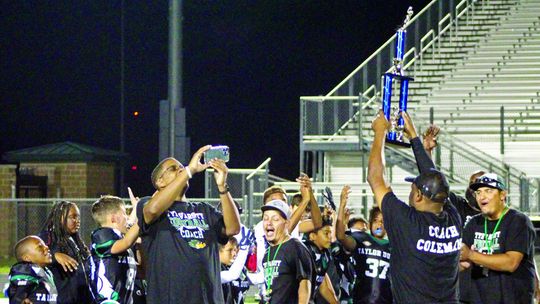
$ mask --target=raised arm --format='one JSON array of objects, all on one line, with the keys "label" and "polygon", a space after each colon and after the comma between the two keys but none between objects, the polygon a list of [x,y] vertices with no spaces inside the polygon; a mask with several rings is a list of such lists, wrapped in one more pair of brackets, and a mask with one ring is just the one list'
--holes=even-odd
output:
[{"label": "raised arm", "polygon": [[111,248],[111,253],[114,254],[118,254],[126,251],[134,245],[138,237],[139,233],[139,227],[137,223],[135,223],[128,231],[125,236],[121,239],[116,241]]},{"label": "raised arm", "polygon": [[340,198],[340,204],[338,210],[338,214],[336,224],[336,236],[339,242],[350,252],[354,250],[357,245],[355,240],[351,235],[346,235],[345,231],[345,227],[346,223],[344,222],[347,202],[348,202],[348,197],[351,191],[349,184],[343,187]]},{"label": "raised arm", "polygon": [[136,211],[137,205],[139,201],[139,198],[134,196],[132,190],[128,186],[128,191],[130,199],[132,206],[132,210],[129,217],[129,222],[134,223],[122,239],[116,241],[111,248],[111,254],[118,254],[126,251],[134,245],[138,237],[139,233],[139,227],[137,223]]},{"label": "raised arm", "polygon": [[404,120],[405,127],[404,131],[406,136],[409,138],[417,164],[420,173],[425,172],[436,167],[431,158],[431,151],[436,145],[436,137],[440,129],[434,125],[430,126],[425,135],[424,136],[424,143],[422,142],[417,134],[414,124],[411,118],[407,112],[401,112],[401,115]]},{"label": "raised arm", "polygon": [[210,161],[210,165],[214,170],[214,175],[216,183],[218,188],[222,209],[224,224],[224,229],[223,234],[227,236],[234,236],[240,232],[240,218],[239,213],[234,203],[226,183],[228,171],[228,169],[223,160],[215,159]]},{"label": "raised arm", "polygon": [[188,166],[182,170],[170,184],[156,192],[152,198],[146,204],[143,209],[144,220],[147,224],[151,223],[155,220],[173,204],[175,200],[181,193],[184,190],[191,175],[198,173],[206,169],[209,165],[205,164],[201,164],[201,160],[203,153],[211,147],[210,144],[199,149],[193,156]]},{"label": "raised arm", "polygon": [[374,131],[374,135],[368,163],[368,182],[371,188],[378,206],[382,209],[382,200],[387,193],[392,191],[391,190],[390,186],[385,183],[384,176],[385,165],[384,154],[384,147],[386,134],[390,124],[387,120],[382,110],[380,110],[372,123],[372,128]]},{"label": "raised arm", "polygon": [[[302,200],[298,207],[294,212],[291,217],[289,224],[289,232],[292,232],[297,225],[299,225],[299,231],[302,233],[308,233],[318,228],[322,227],[322,216],[313,192],[311,179],[305,174],[303,173],[295,180],[300,183],[300,191],[302,196]],[[311,210],[311,219],[302,221],[300,221],[305,210],[308,204],[310,204]]]}]

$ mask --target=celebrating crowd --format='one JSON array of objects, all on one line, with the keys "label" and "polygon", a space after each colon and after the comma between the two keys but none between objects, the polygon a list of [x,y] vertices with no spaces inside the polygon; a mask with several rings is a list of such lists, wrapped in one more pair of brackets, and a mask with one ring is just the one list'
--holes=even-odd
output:
[{"label": "celebrating crowd", "polygon": [[[15,246],[16,264],[11,268],[7,293],[11,303],[123,303],[244,303],[244,294],[253,287],[262,303],[533,303],[539,285],[534,256],[535,230],[527,216],[506,204],[507,188],[503,179],[494,173],[473,172],[464,198],[451,192],[445,175],[436,169],[430,153],[436,146],[437,126],[430,126],[421,140],[407,112],[400,113],[405,123],[405,134],[410,140],[420,175],[405,179],[412,183],[408,203],[399,199],[385,179],[384,141],[390,124],[380,111],[372,123],[374,134],[368,165],[368,181],[373,193],[374,205],[369,212],[368,220],[352,215],[347,206],[352,189],[348,186],[342,187],[338,208],[328,192],[325,206],[319,206],[314,196],[310,178],[303,173],[297,178],[299,192],[291,196],[280,187],[272,186],[263,193],[262,221],[251,228],[240,223],[241,207],[232,199],[227,182],[228,168],[223,160],[215,159],[205,163],[200,160],[210,146],[200,147],[186,167],[173,158],[164,159],[152,170],[151,181],[156,190],[152,196],[139,199],[129,190],[133,210],[128,217],[123,200],[113,196],[103,196],[92,205],[92,216],[99,227],[92,234],[89,249],[79,234],[80,212],[76,204],[69,202],[55,203],[41,233],[23,238]],[[186,193],[192,176],[212,167],[221,202],[216,206],[187,200]]]}]

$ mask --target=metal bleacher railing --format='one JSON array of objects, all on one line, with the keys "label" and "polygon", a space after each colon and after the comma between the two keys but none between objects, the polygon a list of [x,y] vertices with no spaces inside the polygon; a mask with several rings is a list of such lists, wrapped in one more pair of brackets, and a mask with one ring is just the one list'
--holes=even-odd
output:
[{"label": "metal bleacher railing", "polygon": [[[429,96],[434,87],[440,86],[445,76],[452,73],[456,65],[464,61],[469,49],[475,49],[480,42],[513,13],[519,1],[513,0],[464,0],[455,5],[454,1],[433,0],[408,23],[407,43],[409,50],[405,55],[404,61],[407,74],[416,78],[410,87],[409,107],[419,132],[433,122],[435,111],[423,103]],[[371,120],[380,105],[381,76],[390,66],[393,56],[395,40],[394,35],[332,90],[325,96],[306,96],[300,98],[300,159],[301,169],[305,170],[311,166],[311,174],[318,180],[325,175],[323,161],[325,151],[369,151],[372,136],[370,128]],[[439,147],[435,155],[436,163],[452,182],[465,183],[472,172],[482,169],[498,173],[505,177],[511,194],[511,203],[525,211],[537,212],[539,203],[538,180],[533,178],[527,178],[523,171],[473,146],[443,130],[439,137]],[[416,169],[410,164],[415,162],[411,151],[387,147],[388,154],[395,159],[393,163],[412,173]]]}]

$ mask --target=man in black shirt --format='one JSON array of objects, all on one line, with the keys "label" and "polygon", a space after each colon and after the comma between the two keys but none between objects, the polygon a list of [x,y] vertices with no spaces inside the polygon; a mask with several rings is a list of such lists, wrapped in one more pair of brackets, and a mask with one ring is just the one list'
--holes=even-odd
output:
[{"label": "man in black shirt", "polygon": [[535,234],[533,226],[528,217],[519,211],[509,208],[506,204],[506,187],[502,178],[495,173],[488,173],[478,178],[470,187],[474,191],[482,213],[473,217],[465,227],[463,237],[465,245],[461,248],[461,265],[466,268],[471,267],[472,288],[471,293],[473,303],[533,303],[535,270],[534,263],[534,244]]},{"label": "man in black shirt", "polygon": [[308,250],[298,239],[290,237],[288,229],[289,221],[291,216],[289,206],[284,201],[274,200],[265,204],[261,209],[263,212],[263,227],[266,239],[270,245],[265,254],[263,261],[263,265],[266,289],[264,299],[265,303],[279,304],[284,303],[297,303],[307,304],[312,298],[312,283],[315,279],[315,274],[313,261]]},{"label": "man in black shirt", "polygon": [[369,221],[370,225],[370,233],[359,231],[346,233],[344,229],[343,220],[350,190],[350,186],[345,186],[342,191],[341,196],[341,202],[339,208],[336,229],[336,235],[338,239],[349,252],[351,252],[354,260],[356,278],[353,290],[353,303],[377,303],[381,304],[385,303],[392,304],[392,297],[389,268],[390,268],[390,246],[388,240],[385,239],[386,233],[383,222],[383,216],[381,210],[377,207],[373,207],[370,211]]},{"label": "man in black shirt", "polygon": [[[376,202],[383,213],[384,223],[391,243],[392,267],[391,285],[395,303],[458,303],[457,288],[458,274],[459,251],[461,244],[461,236],[462,224],[459,215],[454,207],[446,203],[449,193],[449,186],[444,175],[433,168],[422,173],[414,179],[407,179],[412,182],[409,198],[409,205],[398,199],[384,180],[384,144],[387,131],[390,125],[383,114],[381,110],[373,122],[374,138],[371,149],[368,167],[368,181],[374,194]],[[414,126],[407,113],[403,112],[402,116],[406,122],[405,127],[405,133],[412,140],[419,140]]]},{"label": "man in black shirt", "polygon": [[[147,260],[146,276],[148,285],[147,303],[224,303],[220,279],[220,265],[218,255],[218,242],[225,244],[229,237],[238,233],[240,229],[239,215],[228,189],[226,182],[228,169],[223,161],[215,159],[205,164],[201,163],[202,154],[211,147],[205,146],[196,152],[186,168],[174,158],[168,158],[159,163],[152,173],[152,181],[157,191],[151,198],[142,198],[137,207],[137,215],[143,242],[142,246]],[[188,187],[188,180],[195,174],[203,171],[210,166],[215,170],[214,175],[219,192],[223,215],[210,205],[205,203],[186,202],[184,195]]]}]

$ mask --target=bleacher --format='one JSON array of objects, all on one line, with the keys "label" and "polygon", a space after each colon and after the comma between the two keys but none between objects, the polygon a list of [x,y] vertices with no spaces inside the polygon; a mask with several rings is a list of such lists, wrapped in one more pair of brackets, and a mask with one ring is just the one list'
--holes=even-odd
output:
[{"label": "bleacher", "polygon": [[[434,160],[454,185],[463,185],[474,170],[482,169],[496,172],[506,177],[510,190],[511,204],[531,213],[538,212],[540,197],[538,193],[540,172],[540,97],[540,36],[537,32],[540,25],[540,0],[464,0],[452,6],[453,1],[431,1],[408,23],[407,52],[404,59],[406,74],[416,79],[410,84],[409,109],[419,130],[424,130],[432,121],[441,127],[440,144]],[[357,183],[365,182],[367,161],[371,140],[370,121],[381,103],[381,74],[391,68],[395,39],[391,38],[324,97],[305,96],[300,99],[301,111],[300,167],[321,182]],[[413,157],[409,150],[388,146],[387,151],[388,174],[393,183],[400,183],[402,177],[416,173]],[[443,16],[436,21],[432,16]]]}]

